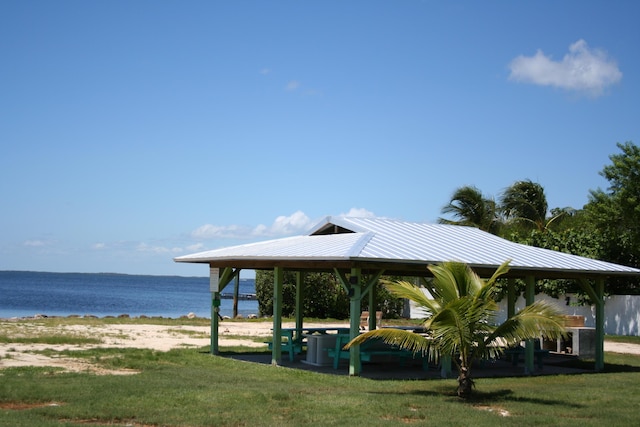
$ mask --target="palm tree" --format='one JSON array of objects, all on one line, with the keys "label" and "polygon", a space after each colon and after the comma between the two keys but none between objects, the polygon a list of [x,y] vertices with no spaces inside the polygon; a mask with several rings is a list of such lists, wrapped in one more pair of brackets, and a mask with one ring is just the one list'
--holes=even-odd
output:
[{"label": "palm tree", "polygon": [[497,234],[501,223],[495,201],[484,197],[479,189],[474,186],[465,186],[456,190],[453,195],[449,204],[442,208],[442,214],[450,214],[459,220],[449,220],[442,218],[439,219],[439,223],[459,225],[472,226],[491,233]]},{"label": "palm tree", "polygon": [[548,206],[544,189],[541,185],[530,180],[525,180],[516,182],[505,190],[501,200],[501,207],[506,218],[513,220],[515,222],[528,224],[540,232],[546,231],[552,222],[562,215],[562,212],[548,219],[547,220]]},{"label": "palm tree", "polygon": [[526,340],[544,336],[554,340],[565,333],[561,313],[556,307],[541,301],[533,303],[499,325],[494,324],[498,311],[498,306],[494,299],[497,292],[496,279],[508,271],[508,261],[500,266],[489,280],[480,279],[465,263],[448,262],[441,265],[428,267],[434,277],[429,283],[428,290],[434,298],[429,298],[418,286],[405,281],[385,282],[385,286],[397,297],[410,299],[426,310],[428,316],[422,323],[430,338],[404,330],[389,328],[374,330],[360,335],[351,341],[348,346],[360,344],[371,338],[378,338],[415,354],[420,353],[435,361],[443,357],[450,357],[459,372],[457,393],[461,397],[467,397],[471,394],[473,383],[471,372],[473,362],[485,358],[499,357],[505,349]]}]

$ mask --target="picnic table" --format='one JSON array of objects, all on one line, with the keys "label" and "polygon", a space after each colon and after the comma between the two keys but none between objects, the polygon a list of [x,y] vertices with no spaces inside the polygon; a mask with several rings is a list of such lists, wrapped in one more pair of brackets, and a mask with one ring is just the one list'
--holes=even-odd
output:
[{"label": "picnic table", "polygon": [[[419,353],[413,353],[407,350],[385,343],[380,339],[370,339],[359,345],[360,355],[360,361],[371,362],[375,356],[388,356],[395,357],[400,359],[400,365],[402,366],[410,359],[421,359],[423,364],[423,369],[428,370],[428,357]],[[327,349],[329,357],[333,358],[333,368],[338,370],[340,359],[350,359],[350,351],[342,349],[350,340],[350,336],[346,334],[337,334],[335,347]]]},{"label": "picnic table", "polygon": [[[511,362],[513,366],[517,366],[522,355],[524,359],[525,352],[525,348],[521,346],[515,346],[517,347],[505,349],[505,354],[511,358]],[[543,370],[544,359],[550,352],[549,350],[543,349],[540,346],[539,341],[536,340],[534,347],[534,355],[537,367]]]},{"label": "picnic table", "polygon": [[[337,334],[349,334],[349,327],[303,327],[301,328],[281,328],[282,339],[281,346],[282,350],[288,353],[290,361],[294,361],[295,357],[295,354],[300,354],[305,346],[307,345],[307,337],[314,334],[323,335],[334,332]],[[273,342],[267,342],[269,349],[273,349]]]},{"label": "picnic table", "polygon": [[418,334],[425,335],[427,331],[425,330],[423,326],[416,325],[414,326],[383,326],[380,328],[387,329],[398,329],[407,331],[411,331]]}]

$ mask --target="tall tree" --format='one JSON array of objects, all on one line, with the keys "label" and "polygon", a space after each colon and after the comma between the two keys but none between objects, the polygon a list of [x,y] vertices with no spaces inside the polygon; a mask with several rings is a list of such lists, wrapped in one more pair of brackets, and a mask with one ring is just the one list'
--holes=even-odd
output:
[{"label": "tall tree", "polygon": [[439,218],[439,222],[445,224],[450,224],[472,226],[494,234],[498,233],[501,223],[496,204],[493,199],[485,198],[479,189],[474,186],[465,186],[456,190],[453,195],[450,202],[440,211],[444,214],[450,214],[457,220],[450,220],[443,218]]},{"label": "tall tree", "polygon": [[548,227],[559,215],[547,219],[548,205],[544,189],[541,185],[530,180],[524,180],[516,182],[505,190],[501,199],[501,208],[506,218],[516,223],[525,225],[527,228],[531,228],[542,232],[547,230]]},{"label": "tall tree", "polygon": [[508,272],[508,262],[503,263],[488,281],[483,280],[464,263],[450,262],[438,266],[428,266],[434,277],[428,288],[433,298],[426,296],[419,287],[406,281],[386,282],[386,287],[398,297],[410,299],[423,308],[428,314],[422,325],[430,335],[429,339],[410,331],[388,328],[370,331],[355,338],[348,345],[360,344],[371,338],[379,338],[388,343],[413,352],[425,354],[432,360],[447,356],[454,362],[459,372],[457,393],[465,398],[471,394],[473,386],[471,371],[473,360],[498,356],[504,349],[497,342],[505,343],[510,346],[525,340],[544,336],[554,339],[565,333],[560,311],[550,304],[538,301],[522,310],[498,326],[495,322],[499,311],[495,298],[498,288],[496,282],[499,276]]},{"label": "tall tree", "polygon": [[590,191],[589,201],[584,208],[595,229],[602,238],[603,250],[602,257],[609,261],[640,268],[640,148],[629,141],[624,143],[618,143],[617,147],[623,152],[610,156],[611,164],[605,166],[600,174],[609,181],[609,186],[606,192],[600,189]]}]

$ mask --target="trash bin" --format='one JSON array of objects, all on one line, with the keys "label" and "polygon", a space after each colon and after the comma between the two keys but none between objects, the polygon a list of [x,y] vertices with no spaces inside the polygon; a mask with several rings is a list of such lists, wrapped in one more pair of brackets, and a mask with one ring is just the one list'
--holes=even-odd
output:
[{"label": "trash bin", "polygon": [[316,365],[321,366],[328,366],[333,364],[333,358],[329,358],[327,349],[335,347],[337,338],[335,334],[325,334],[323,335],[317,335],[316,338],[317,347],[316,348]]},{"label": "trash bin", "polygon": [[315,365],[317,360],[317,341],[316,339],[317,335],[305,335],[307,339],[307,348],[306,363],[310,364]]}]

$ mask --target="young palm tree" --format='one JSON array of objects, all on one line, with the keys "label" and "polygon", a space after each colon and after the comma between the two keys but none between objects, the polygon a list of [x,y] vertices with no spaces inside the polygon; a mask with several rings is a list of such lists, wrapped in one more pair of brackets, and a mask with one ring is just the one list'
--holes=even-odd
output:
[{"label": "young palm tree", "polygon": [[442,208],[442,213],[454,216],[458,220],[439,219],[440,223],[459,225],[472,226],[496,235],[501,223],[495,201],[484,197],[478,188],[471,186],[464,186],[456,190],[453,195],[449,204]]},{"label": "young palm tree", "polygon": [[426,310],[428,314],[422,325],[429,334],[428,338],[410,331],[389,328],[374,330],[358,336],[349,343],[347,347],[358,344],[375,337],[404,349],[427,356],[433,361],[449,356],[459,372],[457,393],[461,398],[471,395],[473,384],[471,373],[472,363],[480,359],[500,356],[506,346],[512,346],[524,340],[538,338],[542,336],[554,339],[565,333],[560,311],[548,303],[535,302],[498,326],[494,322],[499,310],[494,298],[497,292],[496,279],[508,271],[509,260],[500,266],[490,279],[485,281],[478,276],[465,264],[457,262],[448,262],[441,265],[428,267],[434,277],[428,288],[433,298],[429,298],[418,286],[405,281],[385,282],[385,286],[397,297],[410,299]]}]

